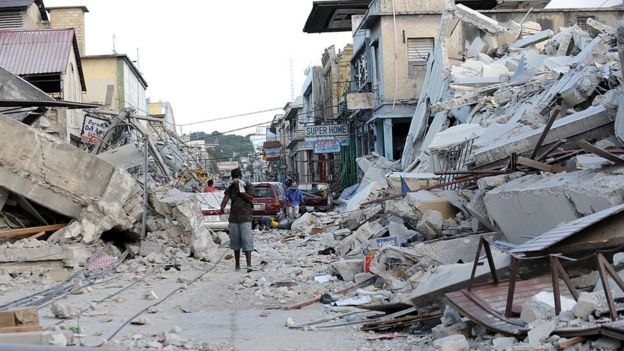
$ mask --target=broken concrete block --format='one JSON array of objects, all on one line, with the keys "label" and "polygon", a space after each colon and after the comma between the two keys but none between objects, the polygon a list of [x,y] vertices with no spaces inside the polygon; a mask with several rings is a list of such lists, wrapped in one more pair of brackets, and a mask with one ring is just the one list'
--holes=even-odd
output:
[{"label": "broken concrete block", "polygon": [[597,291],[599,292],[586,293],[588,292],[581,292],[578,300],[573,310],[576,317],[586,319],[592,314],[596,311],[604,310],[606,306],[606,299],[603,292]]},{"label": "broken concrete block", "polygon": [[461,317],[457,311],[456,311],[451,307],[447,305],[446,305],[443,312],[443,316],[441,318],[442,325],[447,326],[448,326],[461,322]]},{"label": "broken concrete block", "polygon": [[405,242],[419,235],[419,233],[415,231],[408,229],[403,223],[395,222],[390,222],[388,226],[389,236],[396,237],[399,242]]},{"label": "broken concrete block", "polygon": [[523,48],[534,45],[543,41],[547,40],[553,36],[554,32],[550,29],[546,29],[546,30],[527,36],[511,44],[509,48]]},{"label": "broken concrete block", "polygon": [[622,343],[618,340],[607,337],[600,337],[600,338],[591,342],[591,348],[597,350],[608,351],[612,351],[621,350]]},{"label": "broken concrete block", "polygon": [[367,242],[372,236],[384,229],[384,227],[379,224],[377,220],[374,222],[367,222],[361,225],[355,232],[343,240],[338,248],[338,252],[343,256],[355,250],[361,249],[363,244]]},{"label": "broken concrete block", "polygon": [[216,262],[219,257],[218,249],[218,245],[213,241],[211,231],[206,225],[202,225],[192,233],[191,242],[191,252],[195,258],[206,260],[212,262]]},{"label": "broken concrete block", "polygon": [[373,199],[375,194],[384,187],[386,186],[385,177],[383,182],[371,182],[366,186],[358,190],[347,202],[345,211],[353,211],[359,209],[361,204],[365,202]]},{"label": "broken concrete block", "polygon": [[64,319],[72,319],[77,317],[79,313],[77,309],[73,307],[59,302],[54,302],[51,307],[51,311],[55,317],[55,318]]},{"label": "broken concrete block", "polygon": [[422,217],[420,219],[417,224],[417,230],[426,237],[430,239],[438,237],[442,235],[442,229],[444,222],[444,218],[441,212],[434,210],[425,210]]},{"label": "broken concrete block", "polygon": [[433,343],[435,350],[440,351],[469,351],[469,345],[464,335],[458,334],[454,334],[456,335],[451,335],[446,337],[435,340]]},{"label": "broken concrete block", "polygon": [[487,191],[491,190],[508,182],[511,180],[524,176],[524,172],[514,172],[514,173],[485,177],[478,179],[477,182],[478,188],[481,190]]},{"label": "broken concrete block", "polygon": [[491,34],[497,34],[505,29],[497,22],[497,21],[463,5],[462,4],[455,5],[454,14],[463,21],[471,24],[478,28]]},{"label": "broken concrete block", "polygon": [[[620,171],[583,170],[570,173],[561,173],[543,176],[531,175],[515,179],[488,192],[484,199],[488,214],[491,222],[499,226],[508,241],[515,243],[522,243],[532,236],[538,235],[554,228],[559,225],[610,207],[624,202],[624,173]],[[515,215],[509,217],[510,212]]]},{"label": "broken concrete block", "polygon": [[487,51],[487,43],[477,36],[468,46],[467,44],[466,53],[466,57],[473,58],[479,57],[478,56],[478,55]]},{"label": "broken concrete block", "polygon": [[356,274],[363,272],[363,263],[362,259],[351,259],[349,260],[341,260],[333,263],[332,266],[335,271],[342,277],[344,281],[354,281]]},{"label": "broken concrete block", "polygon": [[[410,278],[409,283],[415,288],[410,295],[410,299],[414,305],[419,306],[425,305],[442,297],[445,292],[456,290],[467,285],[472,271],[473,262],[455,264],[441,265],[430,269],[417,276]],[[505,270],[509,265],[511,256],[493,248],[492,252],[494,264],[497,271]],[[477,279],[490,274],[490,268],[485,260],[484,264],[477,267],[475,278]]]},{"label": "broken concrete block", "polygon": [[521,313],[520,318],[525,322],[529,323],[540,320],[546,320],[551,319],[555,317],[555,309],[545,303],[533,298],[532,298],[523,304]]},{"label": "broken concrete block", "polygon": [[[584,110],[574,113],[558,119],[554,123],[544,141],[543,145],[548,145],[562,139],[571,139],[575,136],[596,130],[596,133],[599,133],[598,129],[609,124],[613,123],[614,113],[601,106],[592,106]],[[516,135],[510,136],[501,140],[495,140],[473,151],[473,159],[476,166],[481,166],[495,162],[509,157],[512,153],[523,154],[531,152],[543,132],[543,128],[537,128],[524,132],[520,132]],[[613,129],[611,128],[610,132],[604,131],[605,137],[613,133]]]},{"label": "broken concrete block", "polygon": [[139,255],[144,257],[149,255],[150,254],[154,253],[155,254],[160,254],[164,252],[164,246],[161,244],[156,242],[145,240],[140,242],[139,247]]},{"label": "broken concrete block", "polygon": [[543,321],[535,324],[532,329],[528,333],[528,337],[529,345],[536,347],[540,346],[550,335],[554,330],[558,322],[554,321]]},{"label": "broken concrete block", "polygon": [[493,350],[496,351],[507,351],[507,350],[512,348],[517,340],[513,337],[498,337],[494,339],[493,340]]}]

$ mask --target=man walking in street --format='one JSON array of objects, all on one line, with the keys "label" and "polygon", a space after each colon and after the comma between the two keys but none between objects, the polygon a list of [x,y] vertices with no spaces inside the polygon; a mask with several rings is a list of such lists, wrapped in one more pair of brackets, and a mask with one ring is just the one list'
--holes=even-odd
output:
[{"label": "man walking in street", "polygon": [[292,179],[288,179],[286,182],[286,186],[289,188],[286,191],[285,197],[287,201],[287,214],[288,218],[293,219],[298,218],[299,212],[299,205],[303,202],[304,198],[302,193],[300,189],[295,185]]},{"label": "man walking in street", "polygon": [[231,171],[232,181],[225,191],[221,206],[221,211],[223,212],[229,200],[231,201],[229,224],[230,248],[234,251],[235,263],[235,271],[240,270],[240,254],[241,248],[245,255],[248,272],[252,271],[251,264],[251,253],[254,249],[252,234],[252,219],[253,199],[254,189],[252,184],[242,180],[242,171],[238,168]]}]

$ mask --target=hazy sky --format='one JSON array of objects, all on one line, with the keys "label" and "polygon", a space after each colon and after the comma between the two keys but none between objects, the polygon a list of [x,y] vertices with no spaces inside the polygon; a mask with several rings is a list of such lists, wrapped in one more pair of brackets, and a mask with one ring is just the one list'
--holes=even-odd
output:
[{"label": "hazy sky", "polygon": [[[85,15],[86,27],[86,51],[88,55],[112,53],[113,43],[112,36],[116,36],[115,46],[118,53],[126,53],[132,60],[136,60],[138,47],[140,69],[149,85],[147,93],[151,101],[170,101],[178,124],[186,123],[284,106],[291,98],[290,62],[292,58],[295,96],[299,95],[304,78],[303,70],[308,66],[319,64],[323,49],[335,43],[338,49],[351,41],[350,32],[334,34],[305,34],[302,30],[312,5],[312,0],[271,0],[209,1],[187,0],[168,1],[156,0],[44,0],[45,6],[85,5],[90,11]],[[184,131],[224,131],[271,120],[278,111],[185,127]],[[242,135],[255,131],[255,127],[237,133]]]},{"label": "hazy sky", "polygon": [[[258,0],[220,1],[181,0],[174,1],[153,0],[44,0],[45,6],[85,5],[91,11],[86,14],[86,51],[88,55],[112,53],[113,45],[112,36],[116,36],[115,46],[118,53],[125,53],[135,61],[139,49],[139,66],[149,85],[147,94],[152,101],[170,101],[173,107],[177,123],[182,124],[284,106],[291,98],[290,62],[292,58],[295,96],[299,95],[304,78],[303,70],[310,65],[319,64],[323,49],[333,44],[339,49],[352,40],[350,32],[330,34],[307,34],[301,32],[312,5],[312,0]],[[184,127],[184,131],[224,131],[271,120],[276,111],[260,114]],[[561,7],[607,6],[623,2],[621,0],[554,0],[550,6]],[[242,135],[253,132],[255,127],[237,132]]]}]

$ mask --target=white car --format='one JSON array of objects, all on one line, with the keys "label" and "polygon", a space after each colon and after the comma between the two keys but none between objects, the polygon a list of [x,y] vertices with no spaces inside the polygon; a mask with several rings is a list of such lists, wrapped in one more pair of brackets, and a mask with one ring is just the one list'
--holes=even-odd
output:
[{"label": "white car", "polygon": [[230,206],[229,208],[229,202],[223,214],[220,213],[220,208],[224,195],[224,191],[218,191],[214,192],[209,192],[195,193],[200,204],[202,213],[204,217],[204,221],[211,230],[228,231],[228,221]]}]

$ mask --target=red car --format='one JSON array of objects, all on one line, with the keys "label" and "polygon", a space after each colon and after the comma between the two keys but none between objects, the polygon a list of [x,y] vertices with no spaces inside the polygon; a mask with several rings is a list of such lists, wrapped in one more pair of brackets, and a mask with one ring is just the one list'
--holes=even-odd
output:
[{"label": "red car", "polygon": [[283,214],[285,210],[285,187],[282,183],[276,182],[253,182],[254,190],[253,209],[252,213],[255,221],[259,221],[264,216],[277,217]]},{"label": "red car", "polygon": [[333,198],[331,192],[330,185],[326,183],[299,183],[298,187],[304,195],[304,200],[302,205],[306,211],[330,211],[333,207]]}]

